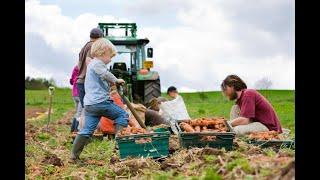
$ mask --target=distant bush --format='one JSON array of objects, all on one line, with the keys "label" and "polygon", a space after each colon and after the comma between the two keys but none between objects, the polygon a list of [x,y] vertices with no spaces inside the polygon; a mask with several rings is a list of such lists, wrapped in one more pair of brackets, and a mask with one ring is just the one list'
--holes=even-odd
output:
[{"label": "distant bush", "polygon": [[198,113],[201,114],[205,114],[207,112],[203,109],[198,109]]},{"label": "distant bush", "polygon": [[55,84],[54,78],[53,80],[52,78],[48,80],[44,78],[36,78],[26,77],[25,80],[25,89],[28,90],[35,90],[48,89],[49,86],[55,86],[53,87],[57,86]]},{"label": "distant bush", "polygon": [[203,101],[208,99],[208,97],[205,92],[198,92],[199,96],[199,98]]}]

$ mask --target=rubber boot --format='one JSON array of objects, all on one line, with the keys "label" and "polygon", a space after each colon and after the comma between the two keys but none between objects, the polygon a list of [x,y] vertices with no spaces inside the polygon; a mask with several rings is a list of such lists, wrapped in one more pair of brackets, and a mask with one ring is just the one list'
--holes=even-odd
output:
[{"label": "rubber boot", "polygon": [[81,135],[77,135],[77,136],[74,141],[73,143],[73,147],[71,153],[70,159],[72,160],[76,160],[80,158],[79,157],[85,145],[86,145],[89,140],[89,138]]},{"label": "rubber boot", "polygon": [[[116,124],[116,133],[115,131],[116,134],[124,128],[126,127]],[[117,150],[119,149],[118,144],[115,145],[115,146],[116,151]]]},{"label": "rubber boot", "polygon": [[77,132],[79,123],[76,118],[73,118],[73,120],[71,126],[71,132]]}]

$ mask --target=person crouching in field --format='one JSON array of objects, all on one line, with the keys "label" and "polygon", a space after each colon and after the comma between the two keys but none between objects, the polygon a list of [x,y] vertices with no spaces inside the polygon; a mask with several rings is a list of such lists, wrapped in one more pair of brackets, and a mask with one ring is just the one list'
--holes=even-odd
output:
[{"label": "person crouching in field", "polygon": [[114,45],[108,40],[104,38],[100,38],[93,43],[91,49],[91,53],[94,58],[88,65],[85,80],[85,93],[84,100],[85,120],[84,127],[80,131],[74,141],[72,150],[71,155],[71,160],[77,160],[85,145],[94,132],[100,120],[101,116],[106,117],[115,121],[116,133],[123,128],[128,126],[128,115],[123,109],[118,106],[111,100],[109,92],[110,90],[110,84],[123,84],[125,80],[121,79],[117,79],[112,73],[108,71],[107,65],[116,54],[116,50]]},{"label": "person crouching in field", "polygon": [[282,133],[282,129],[279,120],[275,111],[272,106],[265,97],[255,90],[251,89],[247,89],[247,87],[243,80],[239,77],[235,75],[229,75],[222,81],[221,87],[223,94],[230,100],[236,100],[236,105],[233,106],[230,113],[230,121],[232,126],[237,134],[244,134],[252,132],[273,130]]}]

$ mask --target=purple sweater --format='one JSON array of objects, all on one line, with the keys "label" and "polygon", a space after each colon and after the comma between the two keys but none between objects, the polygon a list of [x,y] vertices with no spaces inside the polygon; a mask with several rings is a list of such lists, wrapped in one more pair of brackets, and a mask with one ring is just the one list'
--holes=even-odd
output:
[{"label": "purple sweater", "polygon": [[73,70],[72,75],[69,81],[70,81],[70,84],[73,85],[72,92],[72,96],[74,97],[78,97],[79,95],[77,85],[76,81],[77,83],[78,72],[79,74],[79,69],[77,65],[76,65]]}]

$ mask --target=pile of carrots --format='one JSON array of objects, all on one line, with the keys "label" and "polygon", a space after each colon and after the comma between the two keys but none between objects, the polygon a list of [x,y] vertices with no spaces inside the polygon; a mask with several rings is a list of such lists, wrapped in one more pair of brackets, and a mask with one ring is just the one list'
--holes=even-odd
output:
[{"label": "pile of carrots", "polygon": [[184,132],[227,132],[228,129],[226,125],[226,119],[225,119],[222,117],[219,117],[215,118],[201,118],[185,121],[180,123],[179,125]]},{"label": "pile of carrots", "polygon": [[248,139],[263,140],[279,140],[280,138],[278,132],[274,131],[265,131],[263,132],[254,132],[250,133],[248,137],[250,138]]},{"label": "pile of carrots", "polygon": [[151,132],[149,132],[145,129],[144,128],[132,127],[128,126],[128,127],[122,129],[118,134],[120,136],[125,136],[137,134],[147,134]]}]

